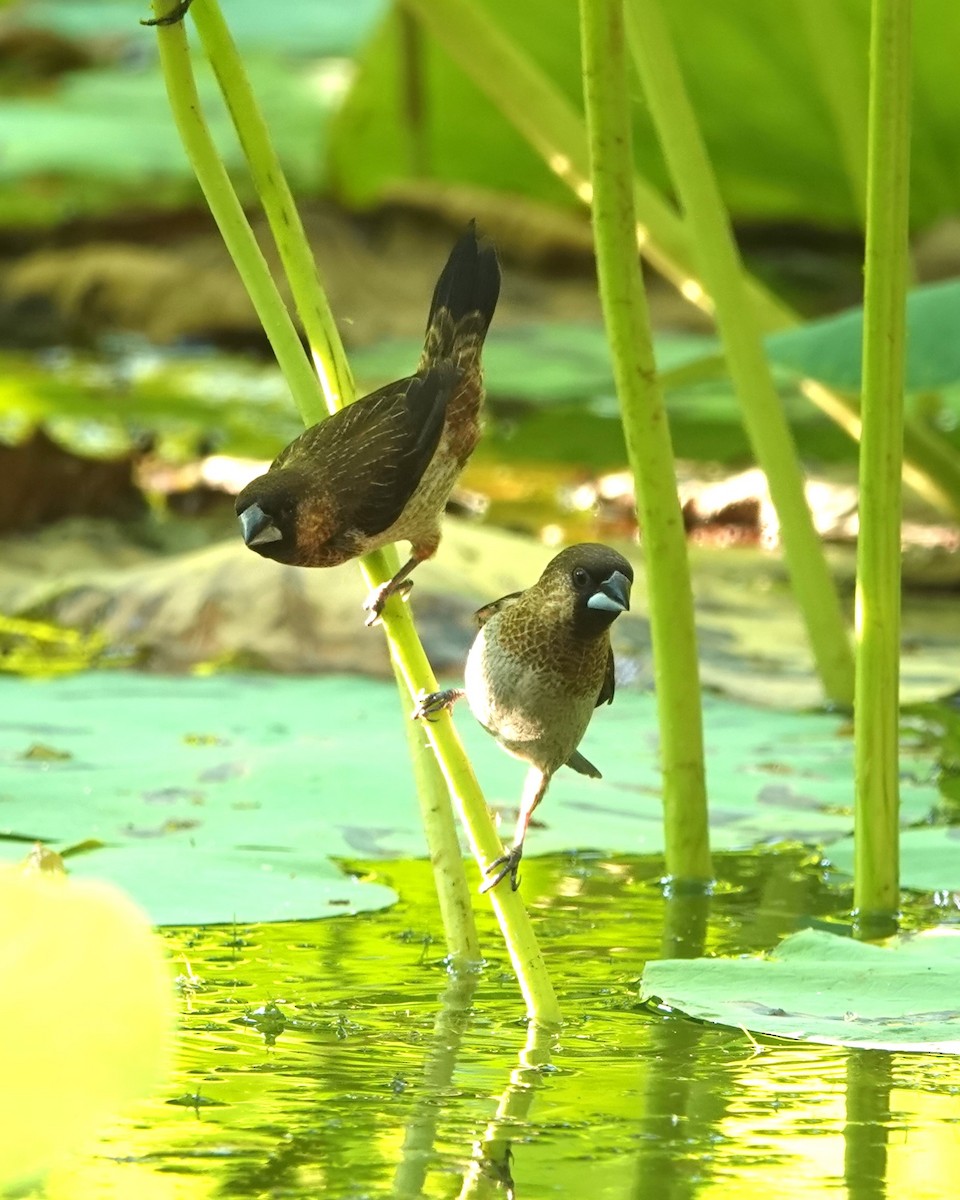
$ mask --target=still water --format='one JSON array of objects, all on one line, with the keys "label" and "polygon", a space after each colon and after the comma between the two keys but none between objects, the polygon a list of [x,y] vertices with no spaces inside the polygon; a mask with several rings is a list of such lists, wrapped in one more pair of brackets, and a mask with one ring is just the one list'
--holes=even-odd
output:
[{"label": "still water", "polygon": [[[397,888],[401,903],[378,914],[297,923],[166,931],[167,948],[182,974],[182,1033],[177,1069],[165,1093],[49,1179],[45,1197],[166,1200],[236,1196],[365,1200],[384,1197],[585,1197],[610,1200],[837,1196],[846,1200],[922,1200],[960,1195],[960,1060],[943,1056],[878,1052],[753,1039],[742,1031],[707,1026],[638,1005],[638,979],[645,960],[664,955],[761,951],[803,924],[828,922],[837,930],[850,897],[802,848],[782,847],[716,859],[721,882],[709,900],[662,896],[659,860],[584,855],[525,859],[522,884],[567,1020],[557,1036],[527,1030],[518,992],[484,904],[480,929],[489,960],[476,977],[451,978],[445,967],[428,866],[416,861],[353,868]],[[906,915],[908,928],[950,919],[951,911],[918,903]]]}]

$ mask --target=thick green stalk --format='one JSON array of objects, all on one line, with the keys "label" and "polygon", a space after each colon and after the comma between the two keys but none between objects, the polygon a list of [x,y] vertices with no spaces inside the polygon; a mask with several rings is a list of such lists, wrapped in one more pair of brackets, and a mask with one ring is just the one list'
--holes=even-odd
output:
[{"label": "thick green stalk", "polygon": [[[184,28],[181,24],[157,28],[159,55],[174,119],[183,144],[220,232],[247,290],[304,422],[310,425],[324,416],[325,408],[319,381],[303,352],[297,332],[270,275],[268,268],[204,121],[194,80]],[[154,0],[155,15],[162,16],[169,6],[164,0]]]},{"label": "thick green stalk", "polygon": [[[200,0],[190,9],[206,53],[212,65],[246,157],[255,186],[263,206],[320,379],[326,406],[332,412],[355,399],[353,377],[299,215],[265,122],[217,0]],[[434,869],[442,918],[451,960],[464,964],[479,961],[480,949],[456,828],[445,782],[422,728],[409,725],[407,732],[422,819]],[[402,676],[395,670],[404,709],[408,709]],[[389,562],[392,574],[398,565],[395,554]]]},{"label": "thick green stalk", "polygon": [[[502,854],[502,846],[478,782],[449,713],[442,713],[435,720],[423,723],[474,855],[482,871]],[[488,892],[525,1000],[528,1016],[538,1024],[551,1026],[561,1023],[560,1010],[527,913],[519,893],[501,885]],[[384,611],[384,624],[390,623],[389,648],[392,660],[404,678],[411,701],[423,691],[438,691],[438,684],[414,628],[409,606],[394,596]],[[393,572],[384,565],[379,569],[370,561],[377,556],[368,556],[363,565],[369,586],[373,587],[389,578]]]},{"label": "thick green stalk", "polygon": [[746,289],[744,273],[732,229],[687,92],[660,0],[626,0],[628,38],[663,151],[683,209],[704,283],[714,302],[714,314],[755,456],[765,473],[779,520],[785,557],[795,595],[803,615],[820,678],[828,698],[837,705],[850,706],[853,700],[854,670],[853,654],[839,599],[806,499],[803,476],[790,430],[765,354],[760,333]]},{"label": "thick green stalk", "polygon": [[[259,315],[280,313],[290,322],[201,116],[182,23],[157,29],[166,83],[178,128],[188,126],[191,142],[188,152],[228,248],[249,288]],[[490,894],[530,1017],[546,1026],[560,1022],[559,1007],[527,914],[518,894],[500,887]],[[425,726],[426,735],[482,865],[488,864],[501,853],[500,841],[471,767],[448,716]],[[383,620],[392,662],[412,700],[422,690],[437,690],[437,683],[415,631],[408,607],[394,596],[384,609]],[[463,876],[459,846],[454,856],[447,837],[444,870],[436,873],[444,914],[459,914],[460,928],[453,933],[457,957],[476,957],[469,947],[473,918],[467,891],[446,889],[442,876]],[[393,547],[366,557],[360,565],[369,589],[391,577],[398,563]],[[319,385],[307,366],[318,399],[299,407],[306,423],[322,417]],[[154,0],[155,13],[161,17],[168,8],[167,0]],[[324,336],[339,340],[331,323]],[[223,215],[230,217],[228,239]],[[297,340],[300,361],[307,361]],[[196,0],[197,7],[212,0]],[[309,254],[305,242],[300,252]]]},{"label": "thick green stalk", "polygon": [[312,346],[326,401],[331,411],[351,401],[355,394],[352,375],[298,211],[236,47],[216,0],[199,0],[190,10],[207,57],[213,68],[247,160],[253,182],[261,200],[308,343]]},{"label": "thick green stalk", "polygon": [[704,770],[702,720],[692,593],[682,517],[677,492],[671,440],[655,368],[646,299],[636,254],[632,150],[622,0],[581,0],[581,49],[592,174],[594,234],[601,301],[611,347],[629,457],[635,476],[640,522],[644,538],[661,743],[667,872],[676,879],[707,882],[711,877]]},{"label": "thick green stalk", "polygon": [[855,908],[862,923],[885,917],[898,911],[900,573],[901,569],[901,473],[905,347],[905,304],[908,274],[910,120],[912,0],[873,0],[871,22],[869,119],[861,460],[856,612],[858,638],[855,715]]},{"label": "thick green stalk", "polygon": [[[583,119],[548,77],[497,26],[481,5],[467,0],[399,0],[406,9],[415,14],[449,56],[525,138],[560,179],[585,203],[590,204],[589,153]],[[690,302],[712,315],[713,303],[694,266],[691,236],[679,217],[648,182],[636,176],[637,239],[642,253]],[[938,468],[938,458],[921,439],[911,439],[908,425],[906,445],[910,481],[919,481],[921,493],[952,517],[960,510],[960,487]],[[757,324],[765,333],[795,325],[800,318],[747,272],[743,283],[750,297]],[[849,433],[859,425],[856,403],[812,380],[802,389],[811,401]],[[944,454],[956,457],[946,442],[937,439]]]}]

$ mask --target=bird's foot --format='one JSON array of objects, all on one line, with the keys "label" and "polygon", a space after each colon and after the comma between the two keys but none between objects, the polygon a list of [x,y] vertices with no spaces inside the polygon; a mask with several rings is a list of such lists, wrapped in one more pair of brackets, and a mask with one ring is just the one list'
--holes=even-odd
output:
[{"label": "bird's foot", "polygon": [[168,26],[182,22],[193,1],[194,0],[180,0],[170,12],[161,17],[145,20],[141,20],[140,24],[144,26]]},{"label": "bird's foot", "polygon": [[406,599],[413,585],[413,581],[405,580],[396,583],[391,579],[372,590],[363,604],[363,608],[368,614],[365,621],[367,628],[379,623],[383,608],[391,595],[396,594]]},{"label": "bird's foot", "polygon": [[523,851],[522,845],[515,845],[488,865],[485,871],[485,875],[489,876],[496,871],[492,878],[483,883],[479,890],[482,895],[498,885],[505,877],[509,876],[512,890],[516,891],[520,881],[518,870]]},{"label": "bird's foot", "polygon": [[429,693],[421,689],[416,698],[416,706],[410,717],[415,720],[425,719],[433,721],[439,713],[445,710],[450,711],[454,704],[465,695],[464,689],[451,688]]}]

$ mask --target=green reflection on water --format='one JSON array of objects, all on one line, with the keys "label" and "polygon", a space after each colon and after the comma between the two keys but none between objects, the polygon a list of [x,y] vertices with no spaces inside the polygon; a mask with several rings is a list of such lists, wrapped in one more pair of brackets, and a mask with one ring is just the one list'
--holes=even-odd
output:
[{"label": "green reflection on water", "polygon": [[[186,991],[178,1071],[165,1097],[117,1130],[47,1195],[83,1197],[330,1197],[595,1197],[605,1199],[838,1195],[854,1200],[952,1195],[951,1158],[956,1152],[960,1066],[953,1060],[751,1040],[738,1031],[699,1025],[638,1006],[637,981],[645,959],[666,954],[731,954],[758,951],[808,921],[829,920],[843,902],[803,851],[795,847],[721,857],[721,885],[710,899],[662,898],[657,860],[586,856],[529,860],[523,883],[568,1021],[559,1035],[534,1035],[521,1023],[518,992],[485,909],[480,932],[491,959],[475,980],[448,977],[426,863],[376,864],[375,878],[400,892],[398,906],[370,916],[264,926],[168,931],[170,953],[184,957],[201,984]],[[919,904],[908,915],[908,925],[932,919]]]}]

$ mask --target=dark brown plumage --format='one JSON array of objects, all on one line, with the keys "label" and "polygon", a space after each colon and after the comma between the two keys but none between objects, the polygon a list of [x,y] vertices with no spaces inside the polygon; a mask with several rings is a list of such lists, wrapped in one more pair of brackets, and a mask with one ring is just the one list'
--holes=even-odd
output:
[{"label": "dark brown plumage", "polygon": [[634,570],[623,556],[602,544],[582,543],[562,551],[547,566],[537,583],[523,592],[511,594],[477,611],[480,629],[468,655],[464,688],[422,696],[414,716],[428,716],[465,695],[474,715],[508,753],[530,764],[512,847],[486,868],[491,877],[482,890],[488,890],[509,874],[514,889],[518,883],[517,870],[530,817],[542,799],[554,772],[564,764],[585,775],[600,778],[600,773],[577,749],[596,706],[614,700],[614,661],[609,636],[610,624],[628,607]]},{"label": "dark brown plumage", "polygon": [[443,510],[462,469],[479,440],[483,387],[480,352],[499,296],[500,272],[494,248],[478,240],[473,222],[454,247],[435,287],[421,359],[416,374],[388,385],[337,412],[306,431],[280,453],[267,472],[248,484],[237,497],[236,509],[247,546],[278,562],[307,567],[332,567],[401,539],[411,542],[411,557],[392,579],[372,593],[365,604],[375,621],[389,593],[410,587],[405,579],[417,564],[437,552]]}]

